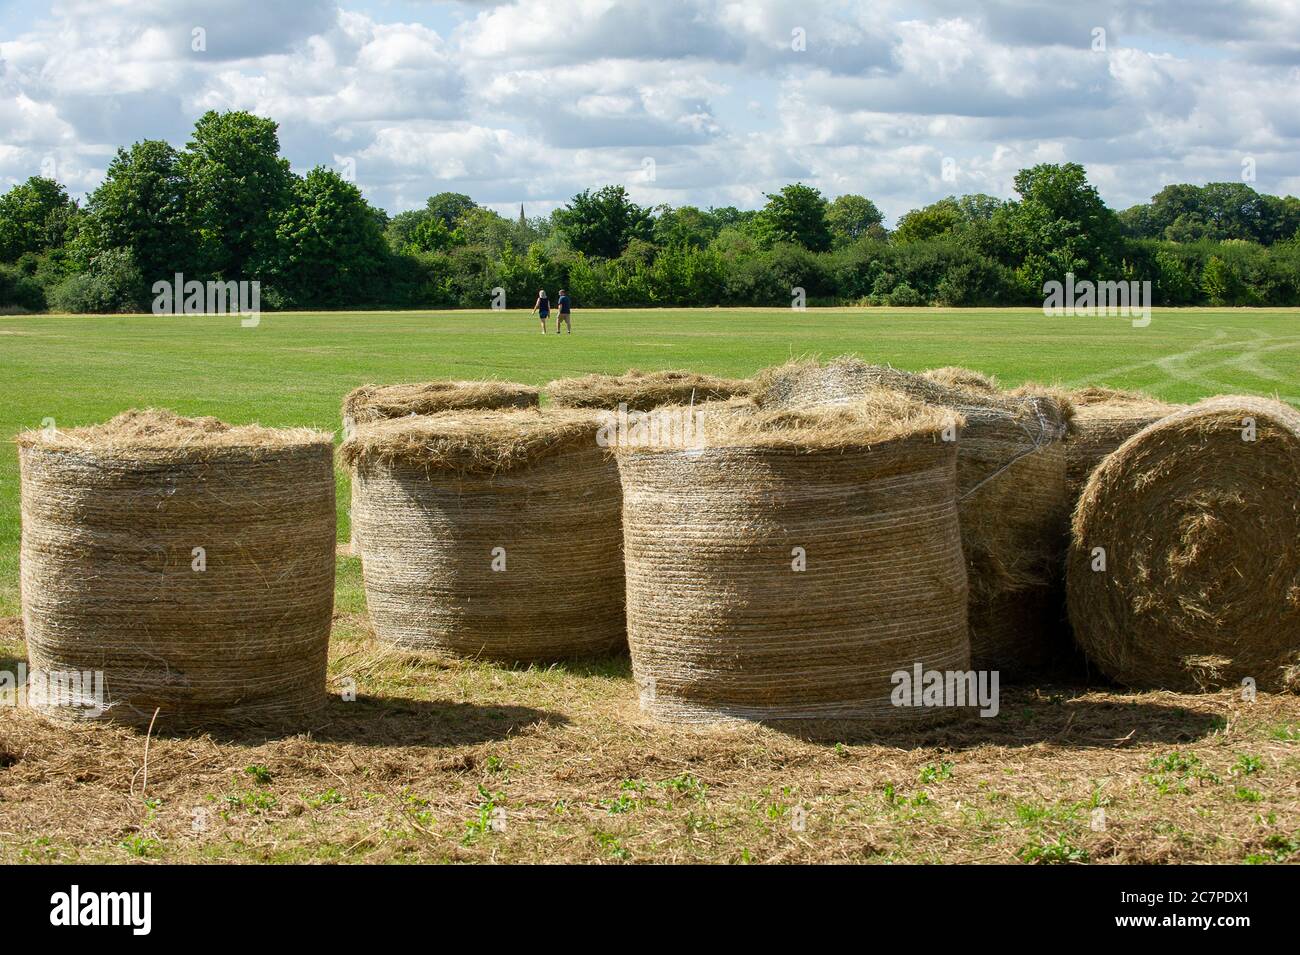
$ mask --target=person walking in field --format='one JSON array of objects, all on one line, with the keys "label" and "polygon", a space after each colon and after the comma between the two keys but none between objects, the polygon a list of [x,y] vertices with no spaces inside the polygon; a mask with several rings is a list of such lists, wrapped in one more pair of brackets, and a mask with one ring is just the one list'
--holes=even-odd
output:
[{"label": "person walking in field", "polygon": [[568,334],[572,335],[571,318],[571,302],[566,290],[560,289],[558,302],[559,310],[557,318],[556,335],[560,334],[560,325],[562,324],[566,326]]},{"label": "person walking in field", "polygon": [[[547,324],[550,308],[549,300],[544,289],[539,289],[538,297],[532,310],[540,315],[542,335],[547,333]],[[558,318],[557,320],[557,335],[558,333]]]}]

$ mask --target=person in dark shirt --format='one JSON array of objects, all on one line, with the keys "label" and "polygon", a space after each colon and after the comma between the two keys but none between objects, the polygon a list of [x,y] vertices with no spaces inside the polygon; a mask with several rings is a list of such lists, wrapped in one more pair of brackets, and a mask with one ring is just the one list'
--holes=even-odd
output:
[{"label": "person in dark shirt", "polygon": [[557,318],[557,335],[560,334],[560,324],[565,325],[570,335],[572,334],[571,317],[571,302],[566,290],[561,289],[559,295],[558,301],[559,311]]},{"label": "person in dark shirt", "polygon": [[[549,300],[544,289],[540,289],[533,310],[539,314],[541,322],[542,335],[547,333],[547,324],[550,308]],[[558,333],[558,319],[557,321],[557,335]]]}]

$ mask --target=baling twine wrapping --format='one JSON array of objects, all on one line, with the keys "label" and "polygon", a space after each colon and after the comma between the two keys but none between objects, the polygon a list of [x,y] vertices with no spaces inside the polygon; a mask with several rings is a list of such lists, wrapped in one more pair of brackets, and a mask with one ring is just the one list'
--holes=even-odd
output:
[{"label": "baling twine wrapping", "polygon": [[1103,460],[1130,436],[1184,406],[1163,402],[1142,393],[1094,387],[1069,392],[1075,408],[1072,430],[1065,443],[1068,499],[1072,510],[1091,474]]},{"label": "baling twine wrapping", "polygon": [[[358,387],[345,396],[341,411],[344,439],[350,436],[359,424],[414,415],[428,415],[450,410],[521,408],[538,407],[540,392],[536,387],[497,380],[443,380],[385,385],[368,384]],[[354,519],[350,521],[350,550],[353,555],[360,555],[361,549]],[[354,515],[357,501],[354,477],[349,505],[349,515]]]},{"label": "baling twine wrapping", "polygon": [[367,602],[378,639],[396,646],[511,662],[538,662],[605,653],[625,644],[620,515],[621,497],[615,464],[596,442],[597,419],[587,412],[553,410],[449,413],[362,426],[342,450],[356,474],[358,524]]},{"label": "baling twine wrapping", "polygon": [[1300,412],[1268,398],[1214,397],[1167,416],[1130,437],[1092,473],[1075,511],[1067,572],[1069,611],[1076,638],[1091,660],[1107,675],[1128,686],[1188,691],[1232,687],[1249,678],[1261,690],[1296,690],[1300,679]]},{"label": "baling twine wrapping", "polygon": [[[891,704],[892,674],[921,663],[925,669],[950,670],[967,668],[966,587],[955,503],[955,443],[939,440],[940,418],[931,416],[906,433],[859,439],[837,433],[833,417],[824,423],[826,445],[812,432],[772,444],[759,421],[748,434],[724,435],[719,446],[651,450],[619,446],[627,588],[628,636],[642,707],[655,718],[677,721],[855,718],[894,724],[942,719],[951,713]],[[794,548],[803,548],[806,569],[795,570]]]},{"label": "baling twine wrapping", "polygon": [[[100,718],[144,726],[158,708],[160,724],[171,726],[302,721],[323,706],[334,581],[334,486],[330,436],[312,431],[229,427],[211,419],[183,419],[166,412],[129,412],[102,426],[52,434],[30,431],[19,437],[22,490],[21,582],[24,623],[31,667],[48,671],[103,671],[108,708]],[[85,711],[57,700],[44,711],[55,718],[86,717]],[[204,569],[196,570],[195,548],[203,548]]]},{"label": "baling twine wrapping", "polygon": [[1030,387],[1013,393],[995,392],[992,380],[981,380],[960,369],[942,369],[927,377],[844,357],[824,363],[813,360],[794,361],[758,375],[754,398],[766,407],[824,407],[851,403],[872,387],[894,390],[960,414],[966,422],[957,449],[957,495],[970,595],[969,618],[972,667],[1000,671],[1004,679],[1014,679],[1047,669],[1064,653],[1066,643],[1059,609],[1060,567],[1068,525],[1064,443],[1073,408],[1060,394]]}]

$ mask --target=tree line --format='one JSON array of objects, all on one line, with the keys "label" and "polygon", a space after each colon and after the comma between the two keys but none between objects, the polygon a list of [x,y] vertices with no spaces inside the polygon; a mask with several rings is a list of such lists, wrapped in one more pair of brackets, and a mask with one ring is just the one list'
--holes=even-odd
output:
[{"label": "tree line", "polygon": [[149,310],[152,285],[181,273],[188,280],[261,281],[263,308],[486,308],[503,288],[508,306],[529,307],[538,288],[566,288],[580,306],[789,305],[798,288],[809,304],[992,306],[1042,304],[1044,283],[1072,274],[1096,281],[1150,281],[1156,305],[1300,305],[1300,199],[1260,194],[1244,182],[1166,186],[1147,203],[1117,212],[1107,207],[1079,164],[1041,164],[1018,172],[1011,201],[984,195],[951,196],[905,214],[891,232],[871,199],[851,193],[829,200],[816,189],[796,182],[768,195],[764,208],[641,207],[618,184],[582,192],[550,216],[507,218],[456,192],[436,194],[421,208],[392,216],[368,203],[354,183],[326,166],[297,176],[280,154],[277,123],[243,111],[203,114],[183,150],[152,139],[118,150],[101,185],[79,206],[58,182],[36,176],[0,195],[0,310],[117,312]]}]

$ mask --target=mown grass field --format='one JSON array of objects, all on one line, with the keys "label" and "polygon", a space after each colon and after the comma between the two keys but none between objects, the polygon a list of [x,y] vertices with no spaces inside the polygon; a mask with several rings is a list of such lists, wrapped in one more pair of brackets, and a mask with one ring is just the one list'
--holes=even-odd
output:
[{"label": "mown grass field", "polygon": [[[1125,693],[1097,685],[1005,689],[1001,715],[905,738],[873,736],[845,723],[798,727],[664,728],[640,718],[626,658],[539,669],[509,669],[382,650],[370,637],[356,560],[341,557],[331,676],[357,680],[357,702],[336,701],[312,734],[282,739],[191,737],[153,739],[145,783],[143,734],[103,727],[53,728],[11,708],[0,714],[0,861],[544,861],[1280,861],[1300,859],[1300,706],[1294,698]],[[340,397],[359,383],[495,376],[537,384],[568,374],[676,367],[740,376],[795,355],[852,352],[910,369],[961,363],[1014,384],[1027,380],[1141,388],[1175,401],[1228,391],[1276,395],[1300,405],[1300,310],[1158,310],[1146,329],[1115,318],[1046,318],[1035,309],[986,311],[919,309],[578,311],[573,337],[540,337],[536,320],[521,312],[266,314],[257,328],[241,328],[238,318],[0,316],[0,433],[6,437],[51,418],[61,427],[96,422],[129,407],[157,406],[239,422],[337,428]],[[25,656],[17,614],[18,494],[16,452],[0,453],[0,670]],[[340,474],[339,540],[347,537],[345,476]]]}]

